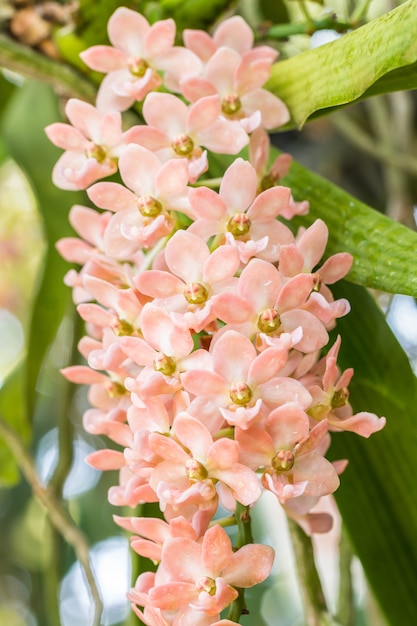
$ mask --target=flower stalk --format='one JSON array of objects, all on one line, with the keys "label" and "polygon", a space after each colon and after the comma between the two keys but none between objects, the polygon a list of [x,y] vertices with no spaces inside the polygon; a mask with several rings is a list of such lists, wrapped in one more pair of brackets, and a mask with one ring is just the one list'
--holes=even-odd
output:
[{"label": "flower stalk", "polygon": [[89,552],[89,547],[84,535],[72,519],[60,500],[56,496],[53,490],[49,486],[43,487],[37,474],[34,462],[29,452],[19,436],[7,422],[0,416],[0,435],[12,452],[25,478],[31,487],[34,494],[45,508],[49,519],[52,524],[60,534],[74,550],[79,561],[84,570],[88,584],[90,588],[94,604],[94,613],[93,626],[99,626],[101,622],[101,617],[103,606],[96,580],[92,567]]}]

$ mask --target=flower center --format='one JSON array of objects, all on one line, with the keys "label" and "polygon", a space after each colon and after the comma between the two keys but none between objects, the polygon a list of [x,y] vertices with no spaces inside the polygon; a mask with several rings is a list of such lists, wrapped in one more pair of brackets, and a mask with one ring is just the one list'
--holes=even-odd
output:
[{"label": "flower center", "polygon": [[214,579],[210,577],[206,576],[202,576],[196,584],[196,589],[198,593],[203,592],[207,592],[210,596],[214,596],[216,592],[216,584]]},{"label": "flower center", "polygon": [[99,163],[100,163],[104,162],[107,156],[107,152],[106,150],[103,146],[93,143],[91,143],[85,152],[87,158],[93,158]]},{"label": "flower center", "polygon": [[242,382],[238,382],[232,384],[230,388],[229,393],[231,399],[234,404],[245,406],[251,401],[253,394],[250,388],[246,383]]},{"label": "flower center", "polygon": [[188,283],[183,293],[186,300],[189,304],[198,305],[204,304],[208,298],[208,291],[205,286],[200,283],[196,282]]},{"label": "flower center", "polygon": [[130,324],[127,320],[121,319],[120,319],[113,325],[113,329],[117,337],[118,336],[128,336],[132,335],[135,331],[135,329],[132,324]]},{"label": "flower center", "polygon": [[329,412],[329,406],[327,405],[321,404],[317,404],[312,407],[307,411],[308,415],[317,421],[320,421],[328,416]]},{"label": "flower center", "polygon": [[260,182],[260,187],[261,191],[264,191],[275,186],[276,182],[276,178],[274,178],[271,174],[267,174],[262,177],[262,178]]},{"label": "flower center", "polygon": [[229,219],[227,226],[227,230],[235,237],[246,235],[249,231],[251,226],[251,221],[245,213],[237,213]]},{"label": "flower center", "polygon": [[199,481],[205,480],[208,476],[208,471],[198,460],[193,458],[186,461],[185,466],[186,475],[187,475],[189,479]]},{"label": "flower center", "polygon": [[295,459],[293,451],[283,449],[279,449],[276,453],[274,457],[272,458],[271,465],[276,472],[283,472],[291,470],[294,464]]},{"label": "flower center", "polygon": [[194,142],[189,136],[185,134],[181,134],[174,138],[171,145],[174,151],[177,155],[182,157],[189,156],[192,152],[194,148]]},{"label": "flower center", "polygon": [[259,315],[257,325],[260,331],[264,333],[271,333],[275,331],[279,328],[281,324],[281,320],[278,312],[274,309],[266,309]]},{"label": "flower center", "polygon": [[221,108],[222,112],[226,115],[233,115],[240,110],[242,105],[239,96],[236,94],[229,94],[222,99]]},{"label": "flower center", "polygon": [[120,397],[126,394],[127,392],[126,388],[120,383],[116,381],[110,381],[106,386],[106,387],[109,397],[114,398]]},{"label": "flower center", "polygon": [[322,282],[321,281],[320,275],[316,272],[317,273],[313,273],[313,278],[314,282],[313,283],[313,291],[315,292],[319,292],[321,287]]},{"label": "flower center", "polygon": [[154,218],[158,216],[162,212],[163,208],[162,204],[154,198],[150,196],[142,196],[138,198],[138,207],[141,214],[145,217]]},{"label": "flower center", "polygon": [[341,407],[346,405],[348,401],[349,393],[348,389],[346,388],[342,388],[344,389],[336,390],[331,400],[331,407],[334,409],[341,408]]},{"label": "flower center", "polygon": [[176,363],[174,359],[162,353],[158,353],[154,359],[154,367],[155,371],[161,372],[163,374],[167,376],[172,376],[176,369]]},{"label": "flower center", "polygon": [[133,76],[139,77],[143,77],[145,75],[146,71],[149,67],[148,63],[144,59],[140,58],[132,58],[128,60],[128,68],[130,72]]}]

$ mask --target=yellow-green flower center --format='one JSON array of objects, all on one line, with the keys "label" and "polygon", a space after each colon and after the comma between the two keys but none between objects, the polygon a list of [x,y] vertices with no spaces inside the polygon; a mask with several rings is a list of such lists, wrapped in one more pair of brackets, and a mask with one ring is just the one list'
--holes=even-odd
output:
[{"label": "yellow-green flower center", "polygon": [[264,191],[275,186],[276,182],[276,180],[271,174],[267,174],[262,177],[262,178],[260,182],[260,191]]},{"label": "yellow-green flower center", "polygon": [[198,305],[204,304],[208,298],[208,291],[205,286],[200,283],[196,282],[188,283],[183,293],[186,300],[189,304]]},{"label": "yellow-green flower center", "polygon": [[128,68],[131,74],[139,78],[143,77],[145,75],[146,71],[149,67],[148,63],[144,59],[140,58],[133,58],[128,61]]},{"label": "yellow-green flower center", "polygon": [[93,143],[91,143],[89,147],[86,149],[85,153],[88,159],[89,158],[93,158],[99,163],[100,163],[104,162],[107,156],[107,151],[103,146]]},{"label": "yellow-green flower center", "polygon": [[331,407],[334,409],[340,408],[346,405],[348,401],[349,393],[348,388],[344,388],[339,390],[335,391],[331,401]]},{"label": "yellow-green flower center", "polygon": [[161,203],[157,200],[151,196],[142,196],[138,198],[138,207],[140,212],[144,217],[153,218],[157,217],[162,211],[163,207]]},{"label": "yellow-green flower center", "polygon": [[235,237],[246,235],[249,231],[251,226],[251,221],[245,213],[237,213],[229,219],[227,226],[227,231],[231,233]]},{"label": "yellow-green flower center", "polygon": [[272,458],[271,464],[272,468],[277,472],[283,472],[291,470],[294,464],[295,459],[293,451],[282,449],[276,451],[276,455]]},{"label": "yellow-green flower center", "polygon": [[172,376],[176,369],[176,363],[174,359],[162,353],[158,353],[154,359],[154,367],[155,371],[161,372],[163,374],[167,376]]},{"label": "yellow-green flower center", "polygon": [[239,96],[236,94],[229,94],[222,99],[221,108],[222,112],[226,115],[234,115],[240,110],[242,105]]},{"label": "yellow-green flower center", "polygon": [[318,292],[319,292],[322,284],[320,276],[317,272],[315,273],[313,273],[313,278],[314,282],[313,283],[313,291]]},{"label": "yellow-green flower center", "polygon": [[106,387],[109,397],[113,398],[120,397],[126,394],[127,392],[126,388],[120,383],[116,381],[110,381],[106,386]]},{"label": "yellow-green flower center", "polygon": [[317,421],[320,421],[328,416],[329,412],[329,406],[327,405],[322,404],[318,404],[307,410],[308,415]]},{"label": "yellow-green flower center", "polygon": [[194,142],[189,136],[185,134],[181,134],[174,138],[171,145],[175,153],[179,156],[185,157],[191,155],[194,148]]},{"label": "yellow-green flower center", "polygon": [[210,596],[214,596],[216,592],[216,584],[214,579],[210,577],[206,576],[200,578],[198,582],[196,582],[196,589],[198,593],[205,592],[209,594]]},{"label": "yellow-green flower center", "polygon": [[205,480],[208,476],[208,472],[206,468],[197,460],[193,458],[186,461],[185,468],[186,474],[189,479],[199,481]]},{"label": "yellow-green flower center", "polygon": [[280,317],[278,313],[275,309],[266,309],[259,315],[257,325],[261,333],[271,333],[277,330],[281,326],[281,321]]},{"label": "yellow-green flower center", "polygon": [[119,336],[128,336],[132,335],[135,331],[135,329],[131,323],[126,320],[122,319],[119,319],[115,325],[114,323],[113,329],[116,335]]},{"label": "yellow-green flower center", "polygon": [[253,394],[250,388],[246,383],[242,382],[238,382],[232,384],[230,388],[229,393],[231,399],[234,404],[245,406],[251,401]]}]

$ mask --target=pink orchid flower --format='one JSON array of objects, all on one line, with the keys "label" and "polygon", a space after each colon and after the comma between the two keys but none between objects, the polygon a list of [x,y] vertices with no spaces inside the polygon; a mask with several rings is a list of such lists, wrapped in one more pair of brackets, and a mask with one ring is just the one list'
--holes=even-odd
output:
[{"label": "pink orchid flower", "polygon": [[267,347],[279,344],[283,333],[294,333],[297,329],[301,329],[300,337],[294,336],[294,348],[302,352],[314,352],[327,344],[328,335],[321,321],[311,313],[302,309],[308,300],[314,286],[314,277],[310,274],[301,274],[285,282],[275,266],[261,259],[252,259],[244,269],[238,280],[237,293],[219,294],[214,304],[215,313],[222,321],[251,338],[256,337],[256,347],[261,350]]},{"label": "pink orchid flower", "polygon": [[367,439],[372,434],[381,430],[386,425],[386,419],[369,412],[361,412],[354,414],[351,406],[348,401],[349,395],[348,386],[354,373],[352,368],[347,369],[341,375],[337,363],[337,359],[341,343],[340,335],[327,355],[320,361],[312,372],[303,379],[313,399],[312,405],[308,412],[314,420],[326,419],[331,430],[340,431],[344,430],[353,432]]},{"label": "pink orchid flower", "polygon": [[189,190],[189,198],[192,209],[197,219],[187,230],[206,241],[213,236],[218,236],[222,244],[225,242],[238,248],[242,263],[246,264],[253,255],[274,263],[278,260],[280,247],[284,244],[291,244],[294,240],[291,231],[275,218],[287,209],[291,191],[287,187],[276,186],[257,195],[257,178],[256,171],[250,163],[238,157],[225,173],[218,193],[204,186]]},{"label": "pink orchid flower", "polygon": [[129,390],[139,395],[141,399],[161,394],[172,394],[183,388],[180,378],[180,373],[199,366],[206,366],[209,356],[207,352],[202,349],[194,351],[194,343],[189,329],[173,320],[169,313],[148,302],[144,307],[140,316],[140,325],[143,338],[135,337],[121,337],[120,342],[121,348],[135,363],[144,367],[136,378],[126,378],[126,385]]},{"label": "pink orchid flower", "polygon": [[170,311],[174,311],[180,314],[188,326],[196,332],[200,332],[217,317],[213,309],[213,303],[219,293],[233,291],[237,281],[234,276],[240,265],[239,251],[230,246],[222,246],[218,248],[211,254],[207,245],[198,237],[187,231],[178,231],[170,240],[165,249],[165,262],[170,272],[158,270],[149,270],[138,275],[135,281],[135,285],[140,293],[155,298],[154,304]]},{"label": "pink orchid flower", "polygon": [[172,91],[178,91],[179,82],[187,77],[200,73],[201,62],[193,52],[182,47],[174,46],[176,27],[174,20],[169,19],[156,22],[151,26],[143,15],[124,7],[119,7],[110,18],[108,25],[108,34],[112,46],[100,45],[91,47],[81,53],[81,58],[90,68],[107,74],[100,87],[97,99],[97,106],[102,110],[124,111],[136,101],[142,100],[149,92],[158,88],[163,82],[160,72],[164,73],[164,84]]},{"label": "pink orchid flower", "polygon": [[267,489],[276,494],[280,502],[303,495],[314,496],[326,495],[335,491],[339,485],[338,475],[334,467],[323,455],[323,445],[326,452],[329,440],[327,423],[325,419],[310,430],[310,421],[308,415],[294,403],[290,403],[273,410],[261,426],[255,425],[246,430],[236,429],[235,436],[240,446],[240,459],[246,464],[254,469],[263,468],[262,484]]},{"label": "pink orchid flower", "polygon": [[183,412],[176,418],[173,427],[176,441],[156,433],[149,438],[151,449],[164,460],[154,469],[150,478],[150,484],[161,497],[161,506],[166,499],[172,504],[179,505],[185,500],[191,485],[201,482],[207,485],[207,481],[219,482],[219,493],[221,500],[223,491],[227,500],[222,500],[223,504],[231,499],[226,496],[231,493],[234,509],[236,500],[247,506],[255,503],[261,495],[261,491],[258,479],[252,470],[238,462],[239,450],[236,442],[226,438],[214,440],[207,427],[200,421]]},{"label": "pink orchid flower", "polygon": [[104,251],[114,258],[126,258],[143,247],[151,247],[162,238],[170,234],[175,226],[171,211],[179,210],[186,213],[188,208],[188,168],[186,159],[172,159],[163,164],[159,160],[152,152],[138,145],[131,144],[125,148],[120,157],[119,164],[120,175],[126,187],[120,184],[109,182],[97,183],[89,188],[87,192],[90,198],[98,207],[114,211],[115,215],[110,220],[103,237]]},{"label": "pink orchid flower", "polygon": [[126,132],[128,139],[134,143],[142,145],[158,154],[163,161],[171,158],[186,157],[189,163],[190,182],[195,182],[200,175],[207,169],[207,158],[201,147],[202,146],[213,152],[221,154],[237,154],[246,146],[249,140],[247,134],[240,125],[220,118],[221,110],[220,98],[216,95],[203,98],[189,106],[172,94],[162,93],[151,93],[146,98],[142,112],[148,126],[136,126]]},{"label": "pink orchid flower", "polygon": [[[238,623],[225,619],[219,619],[221,614],[209,615],[199,610],[194,609],[189,606],[182,607],[176,611],[171,611],[161,610],[155,607],[149,602],[148,597],[149,592],[155,585],[156,573],[146,572],[138,577],[134,587],[128,592],[127,597],[131,602],[132,609],[142,622],[148,626],[238,626]],[[139,609],[137,605],[144,607],[143,611]]]},{"label": "pink orchid flower", "polygon": [[221,416],[232,426],[237,425],[246,430],[252,422],[260,420],[267,407],[273,408],[295,400],[301,408],[306,409],[311,405],[311,397],[302,384],[290,378],[278,375],[287,362],[288,349],[281,346],[267,349],[259,354],[249,339],[235,330],[228,330],[215,342],[211,352],[211,366],[209,370],[196,369],[182,373],[181,378],[185,389],[196,397],[190,404],[189,413],[211,424],[210,429],[216,424],[221,428]]},{"label": "pink orchid flower", "polygon": [[143,252],[139,251],[118,261],[104,253],[104,234],[107,226],[112,216],[110,212],[99,213],[92,209],[75,204],[70,211],[69,220],[73,228],[83,238],[67,237],[57,241],[56,247],[65,260],[82,265],[80,273],[73,269],[68,272],[64,279],[65,284],[73,288],[73,299],[76,304],[92,300],[94,296],[86,289],[84,278],[88,276],[96,277],[118,286],[126,288],[132,285],[132,278],[137,272],[143,261]]},{"label": "pink orchid flower", "polygon": [[97,180],[109,176],[117,171],[117,164],[120,153],[125,141],[125,135],[122,131],[122,121],[120,113],[113,111],[103,113],[88,103],[75,99],[70,99],[66,104],[65,113],[72,125],[61,123],[53,123],[45,128],[45,132],[52,143],[65,151],[58,160],[53,169],[52,178],[55,185],[60,188],[70,190],[84,189]]},{"label": "pink orchid flower", "polygon": [[238,121],[247,132],[251,134],[259,125],[269,130],[281,126],[289,121],[289,112],[284,103],[276,96],[261,87],[269,79],[272,65],[278,53],[268,46],[262,46],[245,52],[241,55],[233,49],[225,47],[218,48],[208,61],[204,69],[202,77],[192,77],[181,81],[181,89],[184,96],[191,102],[196,102],[202,98],[218,94],[221,99],[221,108],[223,116],[227,119]]},{"label": "pink orchid flower", "polygon": [[216,616],[239,595],[235,588],[249,588],[265,580],[269,575],[273,564],[274,552],[271,547],[257,544],[248,544],[234,552],[229,538],[225,530],[216,524],[206,532],[200,544],[188,538],[173,538],[164,545],[162,552],[162,560],[155,577],[155,586],[148,591],[148,602],[158,609],[174,611],[189,606],[195,610],[211,615]]},{"label": "pink orchid flower", "polygon": [[328,229],[323,220],[317,219],[308,229],[300,229],[295,242],[282,246],[279,259],[282,276],[290,277],[303,272],[311,273],[314,269],[315,288],[305,308],[322,320],[329,328],[333,327],[335,319],[346,315],[350,310],[349,302],[345,299],[334,300],[330,290],[328,289],[327,284],[333,284],[345,276],[351,268],[353,257],[348,253],[338,253],[329,257],[319,269],[315,269],[324,254],[328,239]]}]

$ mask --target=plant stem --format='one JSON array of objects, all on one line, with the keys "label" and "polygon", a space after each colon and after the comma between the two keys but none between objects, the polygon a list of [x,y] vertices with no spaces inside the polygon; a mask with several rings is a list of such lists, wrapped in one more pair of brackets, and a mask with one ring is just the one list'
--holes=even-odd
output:
[{"label": "plant stem", "polygon": [[211,188],[219,188],[222,181],[222,177],[218,177],[220,178],[204,179],[197,181],[190,186],[195,187],[205,186]]},{"label": "plant stem", "polygon": [[276,24],[266,28],[262,25],[258,30],[258,39],[284,39],[293,35],[298,35],[302,34],[311,35],[317,31],[327,29],[334,30],[339,33],[344,33],[360,25],[359,23],[340,21],[334,13],[318,19],[312,19],[304,22],[300,22],[281,24]]},{"label": "plant stem", "polygon": [[27,481],[31,487],[34,494],[44,506],[51,522],[62,536],[73,548],[80,563],[84,569],[95,606],[93,626],[99,626],[103,607],[100,595],[90,561],[88,545],[84,535],[72,519],[60,500],[58,500],[51,488],[42,485],[36,472],[34,461],[16,431],[0,417],[0,435],[13,453],[20,468]]},{"label": "plant stem", "polygon": [[344,626],[354,626],[354,614],[353,591],[351,568],[353,554],[346,531],[342,525],[342,529],[339,547],[339,587],[337,609],[337,617],[340,623]]},{"label": "plant stem", "polygon": [[235,526],[237,523],[236,519],[234,515],[231,515],[226,517],[212,520],[209,525],[210,527],[214,525],[219,525],[224,528],[227,527],[231,526]]},{"label": "plant stem", "polygon": [[[238,528],[238,543],[237,548],[240,548],[245,545],[253,543],[253,538],[251,526],[250,508],[241,504],[242,503],[237,502],[235,511],[234,520]],[[238,621],[245,609],[244,589],[236,589],[239,593],[238,597],[231,604],[228,612],[227,619],[238,622]]]},{"label": "plant stem", "polygon": [[78,72],[67,65],[61,62],[53,60],[27,46],[21,44],[4,34],[0,34],[0,66],[7,68],[24,76],[37,79],[52,86],[54,90],[66,97],[77,97],[94,103],[96,95],[96,87]]},{"label": "plant stem", "polygon": [[306,626],[339,626],[328,611],[320,579],[316,568],[313,548],[311,540],[295,522],[289,519],[288,523],[294,551],[297,571],[304,608]]}]

